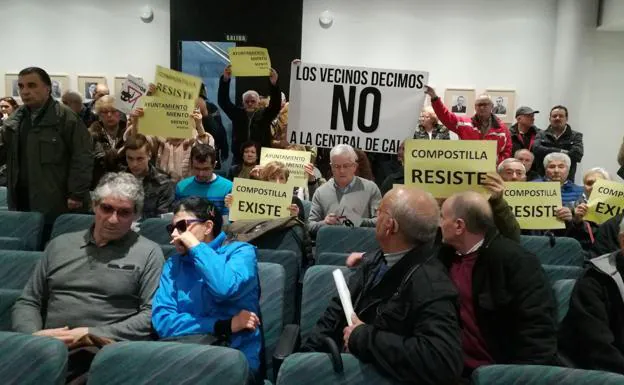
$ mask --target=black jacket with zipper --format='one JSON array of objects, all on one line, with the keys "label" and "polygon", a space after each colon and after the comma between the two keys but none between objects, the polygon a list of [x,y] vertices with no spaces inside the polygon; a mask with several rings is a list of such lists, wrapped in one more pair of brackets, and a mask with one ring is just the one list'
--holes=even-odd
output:
[{"label": "black jacket with zipper", "polygon": [[[435,255],[437,248],[431,243],[411,250],[386,272],[378,283],[374,285],[375,278],[385,262],[382,252],[368,256],[348,282],[355,313],[365,324],[354,329],[349,340],[349,351],[365,363],[371,363],[382,372],[399,381],[418,384],[456,384],[462,369],[462,355],[460,337],[457,292]],[[335,296],[331,301],[327,309],[304,344],[302,351],[329,351],[323,341],[326,336],[332,338],[339,347],[343,347],[343,330],[347,325],[339,297]]]},{"label": "black jacket with zipper", "polygon": [[[477,324],[486,344],[488,352],[497,364],[506,364],[545,365],[557,363],[556,310],[552,289],[537,257],[524,249],[517,243],[500,235],[497,231],[493,230],[486,235],[483,245],[478,251],[478,257],[473,269],[472,278],[473,305]],[[448,245],[442,245],[439,256],[444,265],[450,269],[454,259],[458,257],[454,248]]]},{"label": "black jacket with zipper", "polygon": [[565,357],[571,360],[574,365],[584,369],[588,369],[608,371],[624,374],[624,302],[617,284],[613,277],[617,272],[621,276],[624,272],[624,257],[622,250],[590,260],[590,266],[576,284],[571,297],[569,310],[561,326],[559,333],[559,344],[561,351]]}]

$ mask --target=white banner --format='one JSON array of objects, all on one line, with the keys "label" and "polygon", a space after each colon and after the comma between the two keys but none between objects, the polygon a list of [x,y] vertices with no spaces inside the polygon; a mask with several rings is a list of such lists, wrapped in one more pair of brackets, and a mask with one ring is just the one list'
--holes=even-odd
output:
[{"label": "white banner", "polygon": [[147,93],[147,87],[142,79],[131,76],[133,75],[128,75],[126,79],[122,84],[121,90],[117,90],[117,94],[115,100],[115,108],[127,114],[129,114],[137,105],[139,99]]},{"label": "white banner", "polygon": [[294,143],[329,148],[341,143],[346,143],[368,152],[389,153],[395,154],[402,140],[413,137],[425,99],[424,88],[428,81],[428,72],[321,65],[302,62],[291,66],[291,75],[288,132],[290,143]]}]

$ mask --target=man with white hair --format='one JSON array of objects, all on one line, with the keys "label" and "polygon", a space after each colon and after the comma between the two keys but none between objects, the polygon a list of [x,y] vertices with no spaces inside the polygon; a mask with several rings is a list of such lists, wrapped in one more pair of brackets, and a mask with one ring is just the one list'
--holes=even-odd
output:
[{"label": "man with white hair", "polygon": [[143,187],[134,175],[127,173],[111,173],[104,176],[93,193],[94,225],[87,230],[61,235],[55,238],[49,243],[41,260],[13,308],[12,325],[15,331],[60,339],[71,349],[70,355],[68,379],[72,380],[86,373],[94,354],[92,350],[86,351],[77,348],[95,348],[96,341],[146,340],[150,338],[152,297],[158,286],[164,258],[160,246],[131,230],[132,222],[141,215],[144,198]]},{"label": "man with white hair", "polygon": [[535,156],[530,150],[526,149],[520,149],[514,152],[514,157],[522,162],[525,168],[526,172],[526,181],[532,181],[539,178],[539,175],[536,170],[536,167],[534,167],[534,162]]},{"label": "man with white hair", "polygon": [[457,293],[436,255],[435,240],[439,222],[439,210],[435,200],[431,195],[417,188],[397,187],[388,192],[381,202],[376,227],[376,237],[381,249],[367,258],[351,277],[348,285],[353,304],[352,326],[348,326],[339,297],[334,297],[303,346],[301,350],[327,352],[345,349],[364,362],[372,364],[382,373],[397,381],[422,384],[454,384],[458,382],[462,366],[462,356],[459,329]]},{"label": "man with white hair", "polygon": [[524,164],[519,160],[515,158],[507,158],[500,163],[497,168],[497,172],[505,182],[527,181],[526,172]]},{"label": "man with white hair", "polygon": [[[583,195],[583,188],[573,183],[568,177],[569,171],[570,171],[571,161],[570,157],[563,153],[555,152],[547,155],[543,160],[543,164],[545,171],[545,176],[535,181],[553,181],[561,183],[561,192],[563,205],[573,209],[574,203]],[[570,213],[570,219],[572,219]]]},{"label": "man with white hair", "polygon": [[261,147],[271,147],[271,124],[278,115],[281,108],[281,93],[277,84],[278,78],[277,72],[272,68],[269,76],[270,86],[270,100],[269,105],[266,109],[259,107],[260,96],[257,91],[250,90],[245,92],[242,96],[243,106],[237,106],[232,103],[229,96],[230,84],[232,73],[231,65],[227,65],[221,77],[218,90],[218,103],[221,108],[232,121],[232,151],[234,155],[233,160],[235,165],[242,162],[241,145],[249,140],[259,143]]},{"label": "man with white hair", "polygon": [[559,336],[559,350],[579,368],[614,372],[624,374],[624,285],[622,277],[624,273],[624,219],[621,219],[619,225],[619,250],[598,257],[590,260],[589,267],[577,282],[571,298],[568,312],[560,327]]},{"label": "man with white hair", "polygon": [[357,155],[352,146],[345,144],[339,144],[330,151],[330,159],[333,178],[316,190],[313,197],[308,226],[312,236],[323,226],[346,225],[368,227],[375,227],[377,212],[381,198],[380,190],[375,183],[356,176],[357,162]]},{"label": "man with white hair", "polygon": [[458,135],[461,140],[497,140],[497,153],[498,157],[497,164],[512,156],[512,143],[509,130],[501,120],[493,114],[493,104],[491,98],[487,95],[482,95],[477,98],[475,102],[475,108],[476,114],[472,117],[454,114],[448,110],[433,88],[426,86],[425,92],[431,97],[431,104],[438,118],[444,126]]}]

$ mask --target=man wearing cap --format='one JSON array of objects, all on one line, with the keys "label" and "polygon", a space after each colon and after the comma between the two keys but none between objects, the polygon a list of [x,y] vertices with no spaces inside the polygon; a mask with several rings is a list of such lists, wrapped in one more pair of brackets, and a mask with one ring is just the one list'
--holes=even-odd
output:
[{"label": "man wearing cap", "polygon": [[[540,112],[526,106],[522,106],[517,109],[515,115],[516,121],[517,122],[510,127],[510,132],[512,140],[512,154],[516,154],[516,152],[522,149],[526,149],[532,152],[535,139],[537,135],[541,130],[534,125],[534,115]],[[531,171],[537,171],[537,167],[534,162],[532,170],[526,170],[528,174]]]}]

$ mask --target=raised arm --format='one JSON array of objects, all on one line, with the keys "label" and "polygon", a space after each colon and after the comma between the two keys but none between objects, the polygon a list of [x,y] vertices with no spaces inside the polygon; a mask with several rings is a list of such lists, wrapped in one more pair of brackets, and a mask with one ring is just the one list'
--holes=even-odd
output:
[{"label": "raised arm", "polygon": [[231,120],[235,120],[236,110],[236,106],[231,102],[229,94],[231,77],[232,73],[230,64],[225,69],[220,79],[218,90],[218,103],[221,108]]},{"label": "raised arm", "polygon": [[442,123],[445,126],[451,131],[456,132],[459,136],[458,121],[457,116],[448,110],[442,101],[437,95],[434,89],[426,85],[425,93],[430,96],[431,100],[431,104],[437,117]]}]

